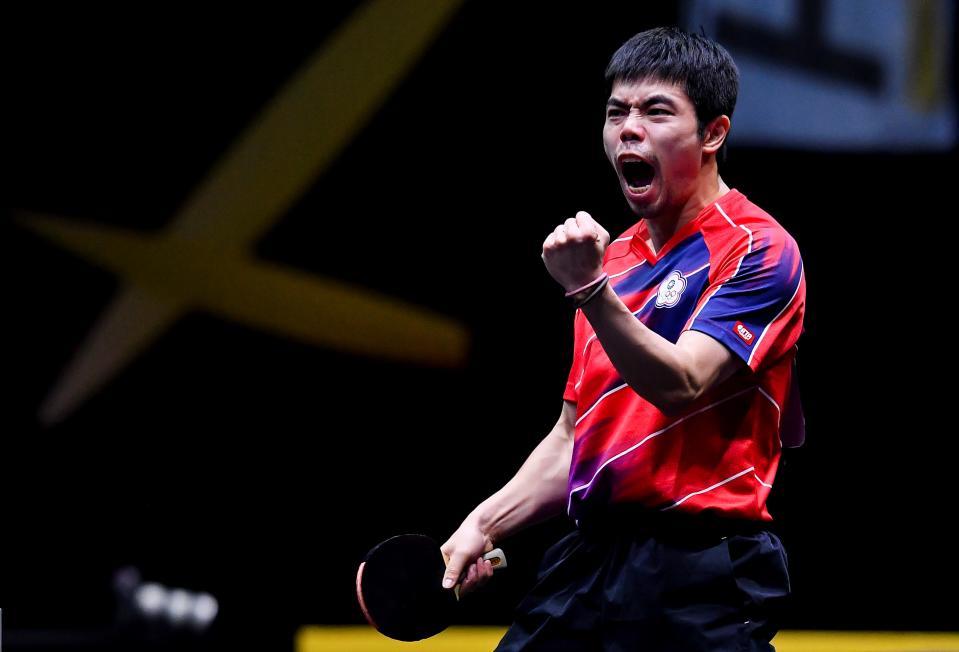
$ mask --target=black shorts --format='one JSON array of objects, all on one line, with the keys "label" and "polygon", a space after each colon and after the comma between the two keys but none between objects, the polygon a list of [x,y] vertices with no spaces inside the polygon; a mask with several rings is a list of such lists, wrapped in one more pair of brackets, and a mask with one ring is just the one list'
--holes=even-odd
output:
[{"label": "black shorts", "polygon": [[546,551],[535,585],[516,609],[513,622],[495,652],[536,651],[673,652],[774,650],[769,642],[778,630],[778,613],[790,590],[785,553],[777,536],[760,526],[722,530],[711,528],[641,528],[617,531],[577,529]]}]

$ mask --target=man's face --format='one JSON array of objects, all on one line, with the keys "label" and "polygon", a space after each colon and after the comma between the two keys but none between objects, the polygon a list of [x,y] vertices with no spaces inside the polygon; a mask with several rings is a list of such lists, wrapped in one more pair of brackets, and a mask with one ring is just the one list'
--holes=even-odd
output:
[{"label": "man's face", "polygon": [[702,164],[703,142],[699,136],[695,109],[682,87],[653,79],[635,82],[614,82],[608,104],[603,134],[606,154],[618,176],[624,196],[634,212],[642,216],[657,217],[679,211],[694,192]]}]

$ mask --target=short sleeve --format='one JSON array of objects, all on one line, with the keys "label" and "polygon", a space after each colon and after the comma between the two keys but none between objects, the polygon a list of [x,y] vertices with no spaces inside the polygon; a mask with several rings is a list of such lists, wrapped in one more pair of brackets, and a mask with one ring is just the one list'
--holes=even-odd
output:
[{"label": "short sleeve", "polygon": [[794,239],[781,228],[769,228],[751,233],[719,261],[718,269],[710,271],[710,281],[685,329],[702,332],[718,340],[756,371],[767,362],[774,362],[787,353],[801,335],[805,304],[805,284],[802,260]]},{"label": "short sleeve", "polygon": [[583,319],[581,311],[577,310],[575,314],[574,323],[573,351],[572,362],[570,370],[563,395],[563,399],[574,403],[578,401],[579,385],[582,376],[583,368],[582,333],[583,329],[580,320]]}]

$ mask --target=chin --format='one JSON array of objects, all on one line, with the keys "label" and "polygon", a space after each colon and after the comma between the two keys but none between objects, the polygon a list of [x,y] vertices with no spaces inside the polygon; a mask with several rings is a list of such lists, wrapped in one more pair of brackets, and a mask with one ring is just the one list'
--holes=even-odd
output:
[{"label": "chin", "polygon": [[627,194],[625,198],[630,209],[636,214],[640,216],[644,216],[655,212],[658,207],[658,198],[652,197],[648,199],[635,199]]}]

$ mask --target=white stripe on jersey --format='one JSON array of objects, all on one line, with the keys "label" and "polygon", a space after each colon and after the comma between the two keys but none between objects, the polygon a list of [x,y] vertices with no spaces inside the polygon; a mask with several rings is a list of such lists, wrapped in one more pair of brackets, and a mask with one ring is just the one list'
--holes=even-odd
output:
[{"label": "white stripe on jersey", "polygon": [[610,279],[619,277],[636,268],[646,263],[645,259],[639,263],[631,267],[630,267],[623,271],[612,275],[610,275]]},{"label": "white stripe on jersey", "polygon": [[[759,392],[769,400],[777,410],[780,416],[779,418],[781,419],[781,411],[780,407],[772,397],[763,389],[759,386]],[[777,420],[778,425],[779,420]]]},{"label": "white stripe on jersey", "polygon": [[764,338],[769,328],[793,303],[802,284],[804,271],[802,264],[800,262],[800,273],[796,288],[791,298],[783,308],[763,329],[753,348],[753,350],[746,363],[751,365],[752,358],[759,349],[760,344]]},{"label": "white stripe on jersey", "polygon": [[757,481],[764,486],[770,488],[774,485],[768,484],[765,482],[754,472],[753,474]]},{"label": "white stripe on jersey", "polygon": [[[570,491],[567,512],[570,513],[573,494],[590,486],[602,470],[608,465],[619,458],[637,449],[650,440],[662,434],[689,419],[704,412],[758,387],[759,386],[750,386],[721,400],[704,407],[670,424],[669,426],[647,436],[641,441],[604,462],[596,471],[589,482]],[[576,421],[576,425],[592,411],[601,400],[610,394],[626,386],[624,385],[612,390],[599,399],[582,417]]]},{"label": "white stripe on jersey", "polygon": [[781,430],[781,422],[782,412],[780,407],[772,397],[766,391],[759,387],[759,392],[772,403],[772,405],[776,408],[778,416],[777,417],[777,432],[780,444],[780,448],[782,448]]},{"label": "white stripe on jersey", "polygon": [[749,235],[749,241],[747,250],[739,260],[736,270],[733,275],[717,288],[691,317],[686,323],[690,324],[695,321],[699,314],[713,296],[722,289],[723,285],[737,275],[741,267],[743,261],[748,254],[752,252],[753,242],[753,233],[747,227],[738,225],[733,222],[718,203],[717,201],[714,205],[720,213],[733,228],[741,228]]},{"label": "white stripe on jersey", "polygon": [[574,426],[578,426],[579,423],[584,419],[598,406],[600,402],[608,396],[629,386],[625,383],[610,390],[600,397],[597,400],[583,415],[576,420]]},{"label": "white stripe on jersey", "polygon": [[680,505],[691,497],[709,492],[730,482],[754,470],[752,466],[740,472],[707,488],[694,492],[686,496],[669,506],[661,509],[660,511],[667,511]]}]

